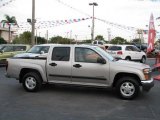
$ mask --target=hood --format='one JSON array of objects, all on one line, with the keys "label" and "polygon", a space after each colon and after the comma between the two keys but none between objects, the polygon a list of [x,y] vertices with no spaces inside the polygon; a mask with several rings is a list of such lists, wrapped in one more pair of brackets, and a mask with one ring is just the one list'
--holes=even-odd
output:
[{"label": "hood", "polygon": [[35,57],[40,55],[41,54],[29,53],[21,53],[14,56],[15,57]]},{"label": "hood", "polygon": [[121,66],[133,68],[137,69],[141,69],[139,70],[146,68],[150,68],[150,66],[149,65],[137,62],[129,61],[123,60],[119,60],[115,62],[114,62],[117,66]]}]

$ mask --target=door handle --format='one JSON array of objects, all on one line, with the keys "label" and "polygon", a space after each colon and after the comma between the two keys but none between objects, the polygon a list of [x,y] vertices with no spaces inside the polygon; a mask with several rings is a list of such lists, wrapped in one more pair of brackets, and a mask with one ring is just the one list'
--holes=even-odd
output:
[{"label": "door handle", "polygon": [[83,66],[79,64],[75,64],[76,65],[72,65],[74,66],[72,67],[79,68]]},{"label": "door handle", "polygon": [[57,64],[55,63],[51,63],[48,65],[53,66],[57,66]]}]

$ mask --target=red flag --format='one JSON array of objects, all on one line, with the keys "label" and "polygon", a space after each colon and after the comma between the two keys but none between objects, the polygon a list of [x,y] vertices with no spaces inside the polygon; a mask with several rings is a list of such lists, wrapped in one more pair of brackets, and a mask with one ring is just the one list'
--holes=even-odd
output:
[{"label": "red flag", "polygon": [[147,52],[152,52],[150,51],[154,50],[154,41],[156,34],[154,25],[154,21],[153,14],[151,14],[149,25],[149,29],[148,38],[148,45]]}]

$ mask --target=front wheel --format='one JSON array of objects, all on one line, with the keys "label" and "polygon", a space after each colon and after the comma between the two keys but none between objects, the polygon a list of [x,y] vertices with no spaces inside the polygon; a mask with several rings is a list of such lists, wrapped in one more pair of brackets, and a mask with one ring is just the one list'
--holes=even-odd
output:
[{"label": "front wheel", "polygon": [[143,63],[147,62],[146,61],[146,57],[143,56],[140,62]]},{"label": "front wheel", "polygon": [[116,90],[119,96],[124,99],[129,99],[127,100],[132,99],[136,97],[137,97],[138,93],[139,93],[140,87],[138,83],[135,78],[129,77],[124,77],[120,79],[119,79],[116,85]]},{"label": "front wheel", "polygon": [[23,78],[23,83],[22,81],[23,86],[26,91],[33,92],[37,91],[41,88],[42,84],[42,81],[40,76],[35,72],[32,72],[25,74]]}]

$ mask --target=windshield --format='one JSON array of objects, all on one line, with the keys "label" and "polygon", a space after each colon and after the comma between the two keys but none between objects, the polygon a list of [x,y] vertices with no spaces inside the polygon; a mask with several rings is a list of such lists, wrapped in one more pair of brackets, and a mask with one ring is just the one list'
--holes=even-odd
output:
[{"label": "windshield", "polygon": [[0,46],[0,50],[3,50],[5,46]]},{"label": "windshield", "polygon": [[115,51],[122,50],[121,46],[110,46],[110,48],[109,46],[107,50]]},{"label": "windshield", "polygon": [[114,59],[111,55],[106,52],[106,51],[99,47],[95,47],[95,49],[99,52],[103,54],[103,56],[104,56],[110,60],[111,61],[115,60]]},{"label": "windshield", "polygon": [[0,46],[0,51],[3,47],[4,46]]},{"label": "windshield", "polygon": [[49,47],[50,46],[34,46],[27,52],[30,53],[41,54],[42,50],[44,53],[48,53]]}]

